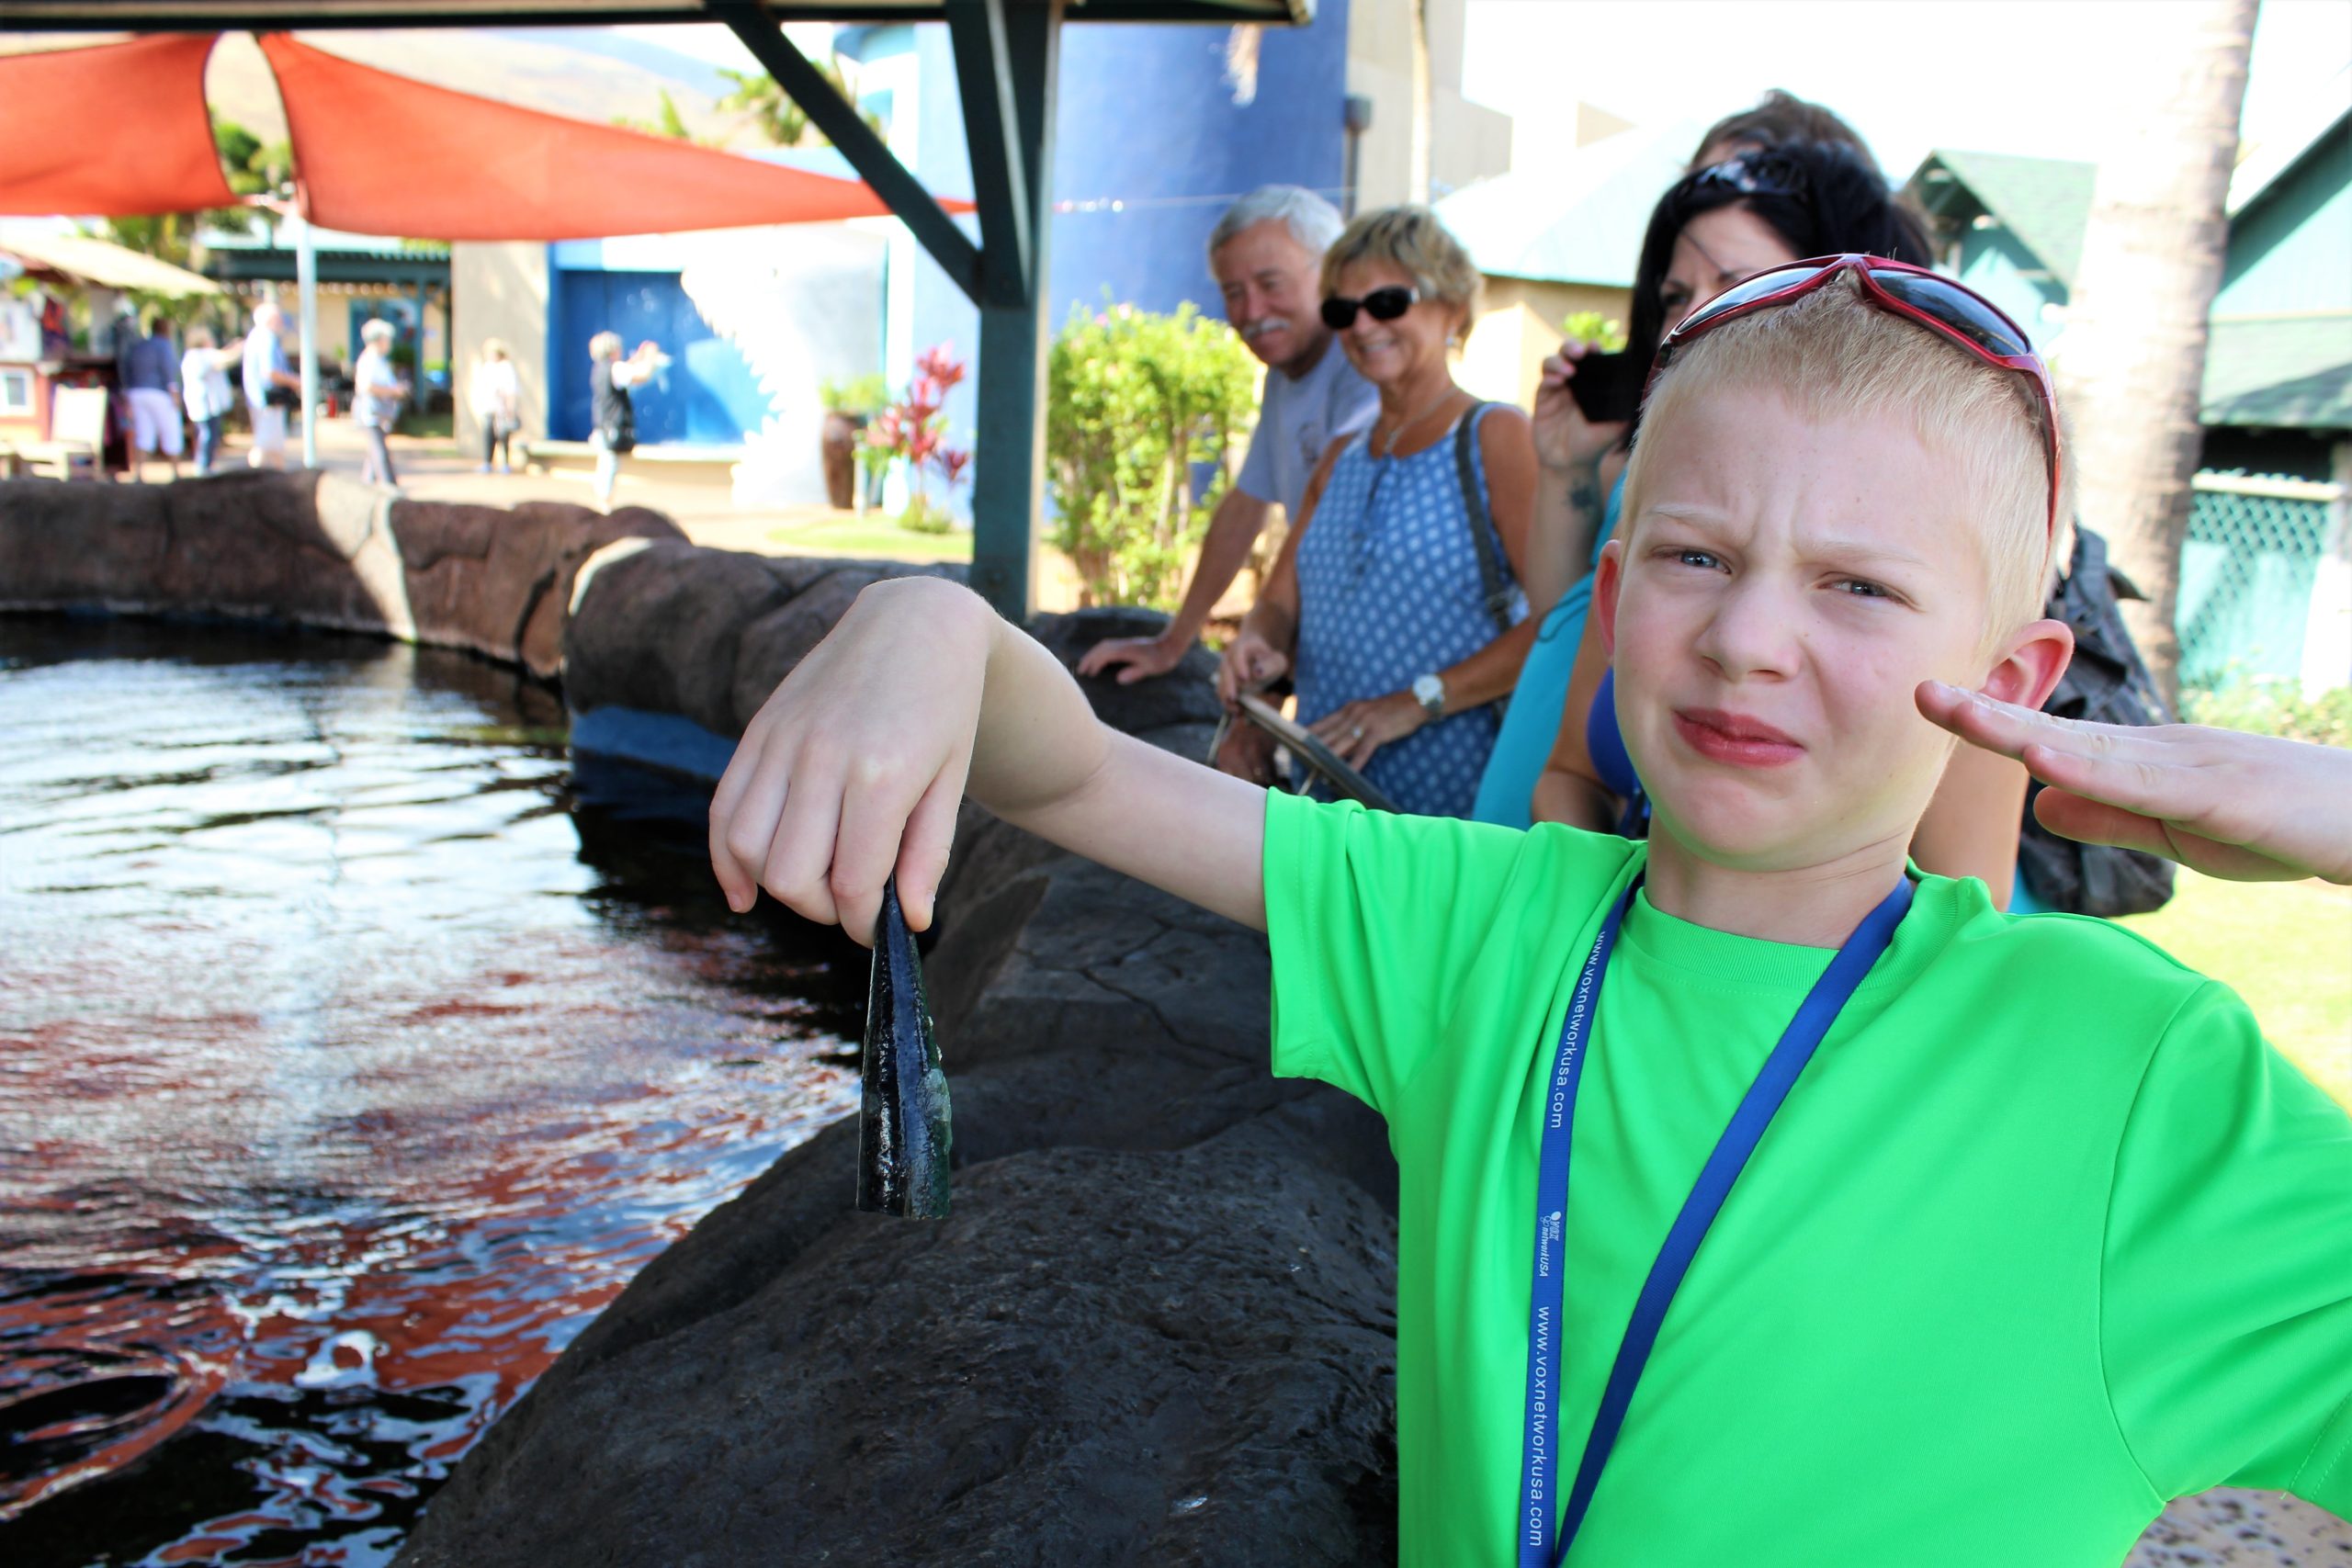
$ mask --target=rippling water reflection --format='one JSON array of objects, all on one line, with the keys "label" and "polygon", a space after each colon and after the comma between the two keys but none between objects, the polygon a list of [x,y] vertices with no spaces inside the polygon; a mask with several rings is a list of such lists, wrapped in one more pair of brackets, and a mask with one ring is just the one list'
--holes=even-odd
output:
[{"label": "rippling water reflection", "polygon": [[653,1253],[854,1100],[854,1073],[842,1062],[863,973],[802,931],[729,922],[685,831],[571,808],[557,700],[476,660],[358,639],[0,617],[0,1561],[10,1564],[385,1562],[447,1467]]}]

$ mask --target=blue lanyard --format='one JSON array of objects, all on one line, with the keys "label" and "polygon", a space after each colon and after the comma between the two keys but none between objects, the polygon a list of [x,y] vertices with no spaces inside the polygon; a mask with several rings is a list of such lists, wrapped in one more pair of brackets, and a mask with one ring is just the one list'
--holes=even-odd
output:
[{"label": "blue lanyard", "polygon": [[1577,981],[1564,1027],[1545,1108],[1538,1180],[1521,1507],[1515,1531],[1520,1568],[1557,1568],[1575,1540],[1675,1292],[1729,1192],[1792,1088],[1848,1000],[1887,946],[1911,901],[1912,886],[1906,877],[1857,927],[1808,994],[1726,1125],[1672,1226],[1637,1298],[1588,1437],[1564,1515],[1559,1511],[1559,1368],[1562,1357],[1566,1213],[1575,1107],[1590,1031],[1610,956],[1641,881],[1638,877],[1609,914]]}]

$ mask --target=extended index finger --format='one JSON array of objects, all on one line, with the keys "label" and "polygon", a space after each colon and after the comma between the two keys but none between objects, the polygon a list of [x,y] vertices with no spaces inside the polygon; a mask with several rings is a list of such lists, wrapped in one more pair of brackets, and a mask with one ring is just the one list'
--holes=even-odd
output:
[{"label": "extended index finger", "polygon": [[2026,746],[2038,743],[2053,747],[2064,747],[2073,727],[2047,715],[1939,682],[1926,682],[1918,687],[1914,697],[1922,715],[1971,744],[2020,761]]}]

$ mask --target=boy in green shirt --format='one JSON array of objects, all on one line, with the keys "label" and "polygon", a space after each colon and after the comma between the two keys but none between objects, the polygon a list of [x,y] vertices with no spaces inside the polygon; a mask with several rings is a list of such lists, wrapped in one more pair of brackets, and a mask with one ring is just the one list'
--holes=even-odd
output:
[{"label": "boy in green shirt", "polygon": [[1959,286],[1889,264],[1839,257],[1739,285],[1668,336],[1594,601],[1613,649],[1620,725],[1654,809],[1648,842],[1379,815],[1264,793],[1103,728],[1058,663],[956,587],[922,579],[872,587],[755,718],[712,804],[713,863],[739,909],[763,886],[802,914],[868,933],[893,873],[911,921],[926,924],[962,795],[1061,845],[1271,933],[1276,1072],[1332,1081],[1385,1113],[1400,1169],[1398,1414],[1402,1559],[1409,1564],[2115,1564],[2167,1498],[2222,1483],[2282,1488],[2352,1514],[2352,1122],[2268,1050],[2236,997],[2102,922],[1996,913],[1978,882],[1907,876],[1905,849],[1951,748],[1915,705],[2041,704],[2072,649],[2064,625],[2036,619],[2065,505],[2054,408],[2020,333]]}]

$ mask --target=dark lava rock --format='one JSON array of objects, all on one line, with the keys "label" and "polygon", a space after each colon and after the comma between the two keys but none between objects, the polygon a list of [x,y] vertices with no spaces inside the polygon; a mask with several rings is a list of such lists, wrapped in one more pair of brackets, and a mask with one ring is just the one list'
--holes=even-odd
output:
[{"label": "dark lava rock", "polygon": [[[1268,959],[1263,937],[1045,844],[967,806],[924,968],[955,1101],[953,1213],[922,1225],[855,1213],[857,1127],[849,1117],[798,1147],[649,1265],[456,1470],[399,1561],[409,1568],[539,1564],[1154,1564],[1285,1568],[1394,1562],[1394,1169],[1380,1120],[1346,1096],[1268,1071]],[[871,581],[908,570],[868,562],[783,563],[658,544],[597,567],[567,637],[567,700],[679,712],[730,735]],[[1138,683],[1080,682],[1108,722],[1197,756],[1217,715],[1209,656],[1196,649],[1176,672]],[[1099,637],[1156,631],[1160,617],[1122,610],[1040,618],[1032,630],[1069,665]]]},{"label": "dark lava rock", "polygon": [[94,607],[275,619],[344,629],[405,634],[408,623],[399,558],[382,524],[386,493],[320,473],[249,470],[154,486],[27,480],[0,481],[0,603],[14,607]]},{"label": "dark lava rock", "polygon": [[768,557],[699,548],[684,543],[662,543],[598,562],[582,594],[565,637],[563,682],[568,705],[576,712],[609,705],[683,716],[718,735],[737,734],[731,694],[738,643],[746,626],[785,602],[804,584],[780,580]]},{"label": "dark lava rock", "polygon": [[404,568],[408,600],[418,641],[465,649],[522,666],[544,680],[558,673],[573,584],[582,564],[594,553],[626,537],[682,542],[684,536],[670,520],[645,508],[629,508],[608,515],[569,502],[531,502],[510,509],[401,499],[390,502],[390,524]]},{"label": "dark lava rock", "polygon": [[717,735],[735,737],[782,676],[823,636],[865,584],[888,576],[957,575],[961,569],[812,558],[774,558],[666,542],[597,561],[564,635],[563,679],[568,703],[576,713],[608,705],[684,716]]},{"label": "dark lava rock", "polygon": [[43,479],[0,479],[0,608],[61,608],[77,605],[144,607],[153,597],[158,565],[170,547],[172,529],[163,487],[64,482]]},{"label": "dark lava rock", "polygon": [[1276,1132],[1252,1126],[1164,1156],[1066,1148],[996,1159],[960,1177],[955,1214],[934,1224],[848,1215],[748,1296],[605,1359],[516,1441],[486,1443],[435,1500],[401,1561],[412,1568],[537,1568],[545,1563],[677,1565],[805,1563],[1347,1565],[1393,1562],[1393,1255],[1386,1218],[1360,1190],[1297,1160]]},{"label": "dark lava rock", "polygon": [[581,506],[535,502],[510,510],[418,501],[321,471],[243,470],[159,485],[0,481],[0,608],[86,608],[265,619],[378,634],[481,653],[550,678],[557,672],[574,579],[584,560],[606,546],[629,537],[684,541],[677,527],[656,513],[635,508],[606,515]]}]

